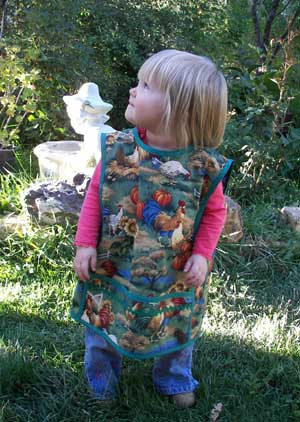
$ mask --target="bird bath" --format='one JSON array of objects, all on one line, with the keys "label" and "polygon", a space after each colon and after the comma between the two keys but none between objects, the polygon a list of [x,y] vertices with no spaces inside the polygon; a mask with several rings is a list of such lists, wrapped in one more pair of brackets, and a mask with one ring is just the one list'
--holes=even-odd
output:
[{"label": "bird bath", "polygon": [[94,83],[89,82],[82,85],[77,94],[64,96],[63,99],[67,106],[67,113],[70,118],[72,126],[76,133],[84,136],[83,142],[70,140],[46,142],[41,144],[34,148],[34,153],[38,158],[41,177],[62,180],[72,181],[73,177],[78,173],[83,173],[88,176],[91,176],[97,163],[101,157],[101,152],[100,139],[102,133],[111,133],[116,131],[110,126],[105,124],[109,117],[107,113],[112,109],[112,105],[103,101],[99,93],[98,86]]},{"label": "bird bath", "polygon": [[83,171],[82,161],[82,156],[83,142],[68,140],[63,141],[53,141],[43,143],[34,148],[34,153],[38,159],[41,177],[46,179],[69,180],[71,181],[75,174]]}]

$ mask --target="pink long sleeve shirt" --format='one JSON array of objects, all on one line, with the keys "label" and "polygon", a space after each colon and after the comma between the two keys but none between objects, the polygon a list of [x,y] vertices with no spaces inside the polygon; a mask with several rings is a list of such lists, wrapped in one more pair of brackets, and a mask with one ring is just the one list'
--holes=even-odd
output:
[{"label": "pink long sleeve shirt", "polygon": [[[210,197],[205,208],[198,231],[195,236],[193,248],[193,254],[199,254],[210,260],[218,242],[225,222],[226,214],[222,182],[220,182],[217,186],[214,192]],[[77,231],[74,244],[77,246],[97,247],[101,218],[101,214],[99,200],[99,185],[101,170],[101,161],[96,168],[92,178],[87,192],[84,201],[79,219]]]}]

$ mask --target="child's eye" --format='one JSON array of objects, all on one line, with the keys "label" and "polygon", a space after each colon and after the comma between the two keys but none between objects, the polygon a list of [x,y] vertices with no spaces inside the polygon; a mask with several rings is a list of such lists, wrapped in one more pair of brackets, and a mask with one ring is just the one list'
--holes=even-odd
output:
[{"label": "child's eye", "polygon": [[142,84],[143,88],[148,89],[149,89],[149,84],[148,86],[147,82],[143,81]]},{"label": "child's eye", "polygon": [[143,89],[149,89],[149,87],[148,83],[142,80],[139,80],[138,82],[138,86],[142,88]]}]

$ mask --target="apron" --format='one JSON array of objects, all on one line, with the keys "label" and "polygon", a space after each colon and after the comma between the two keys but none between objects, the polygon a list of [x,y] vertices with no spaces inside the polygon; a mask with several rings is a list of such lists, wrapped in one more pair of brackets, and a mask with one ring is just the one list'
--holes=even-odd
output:
[{"label": "apron", "polygon": [[97,256],[97,268],[95,273],[91,272],[89,282],[78,282],[74,293],[71,314],[72,318],[93,330],[108,341],[117,351],[129,357],[140,359],[151,358],[183,349],[201,335],[201,326],[207,299],[211,261],[205,283],[199,288],[190,288],[185,285],[184,265],[192,253],[193,239],[197,232],[206,203],[220,181],[225,180],[233,163],[213,149],[196,149],[192,146],[185,149],[168,151],[156,149],[144,144],[136,128],[102,136],[102,169],[100,179],[99,201],[102,215]]}]

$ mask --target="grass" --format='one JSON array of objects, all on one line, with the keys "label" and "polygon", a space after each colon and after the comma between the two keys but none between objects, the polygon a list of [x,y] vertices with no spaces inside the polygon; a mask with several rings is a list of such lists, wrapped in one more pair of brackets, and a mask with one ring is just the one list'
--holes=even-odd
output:
[{"label": "grass", "polygon": [[[194,353],[194,376],[202,382],[197,392],[197,406],[190,410],[176,411],[168,399],[155,394],[151,380],[152,361],[141,362],[125,359],[119,398],[109,406],[104,406],[91,397],[83,376],[83,329],[71,320],[68,315],[72,293],[76,281],[72,268],[74,226],[63,228],[59,226],[44,227],[32,226],[8,235],[0,244],[0,336],[0,422],[27,421],[34,422],[47,421],[64,422],[85,421],[146,422],[193,421],[207,421],[214,405],[220,402],[224,405],[218,420],[226,422],[300,421],[300,333],[299,286],[300,256],[299,239],[280,219],[279,210],[290,198],[299,196],[299,189],[289,183],[285,198],[282,189],[280,197],[273,195],[242,207],[245,227],[245,238],[238,244],[221,243],[218,249],[207,314],[204,323],[204,334]],[[24,168],[17,173],[1,177],[0,203],[2,213],[18,212],[22,209],[19,196],[35,172]]]}]

